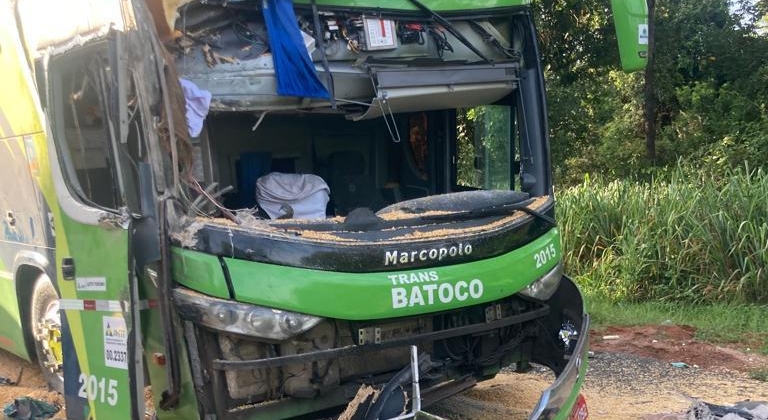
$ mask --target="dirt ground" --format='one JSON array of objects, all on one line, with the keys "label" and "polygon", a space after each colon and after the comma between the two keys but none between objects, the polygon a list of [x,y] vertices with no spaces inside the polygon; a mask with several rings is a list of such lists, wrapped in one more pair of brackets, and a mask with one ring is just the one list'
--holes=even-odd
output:
[{"label": "dirt ground", "polygon": [[[742,400],[768,401],[768,383],[748,378],[752,369],[768,368],[768,357],[746,350],[749,343],[726,347],[699,342],[694,338],[695,328],[687,326],[661,325],[663,326],[609,327],[604,330],[590,332],[590,348],[595,354],[590,359],[583,392],[586,398],[590,419],[607,420],[641,419],[646,420],[677,420],[677,416],[671,415],[685,412],[694,398],[714,404],[731,405]],[[524,375],[509,373],[501,374],[492,380],[482,383],[465,393],[451,398],[432,411],[453,420],[524,420],[542,392],[553,380],[551,373],[538,370]],[[673,367],[672,362],[683,362],[689,367]]]},{"label": "dirt ground", "polygon": [[[590,349],[595,353],[589,362],[589,369],[583,389],[591,419],[604,420],[624,420],[631,419],[654,420],[671,419],[667,414],[684,412],[694,398],[713,403],[729,405],[743,400],[768,401],[768,383],[748,378],[750,370],[768,367],[768,357],[745,350],[748,343],[740,346],[724,347],[700,342],[694,339],[695,330],[689,326],[670,326],[614,327],[592,332]],[[541,393],[553,380],[552,374],[541,368],[526,374],[504,372],[464,393],[453,397],[428,410],[452,420],[507,420],[526,419]],[[15,381],[23,367],[20,383],[16,386],[0,385],[0,403],[4,407],[15,398],[27,396],[62,405],[64,400],[60,395],[48,392],[36,366],[0,350],[0,376]],[[674,367],[671,362],[683,362],[689,367]]]},{"label": "dirt ground", "polygon": [[[12,403],[14,399],[27,396],[35,399],[42,400],[55,405],[64,406],[64,400],[62,396],[54,392],[49,392],[46,384],[38,365],[30,363],[16,356],[2,350],[0,350],[0,377],[10,380],[17,383],[16,385],[0,385],[0,409],[4,409],[8,403]],[[0,419],[6,417],[0,413]]]}]

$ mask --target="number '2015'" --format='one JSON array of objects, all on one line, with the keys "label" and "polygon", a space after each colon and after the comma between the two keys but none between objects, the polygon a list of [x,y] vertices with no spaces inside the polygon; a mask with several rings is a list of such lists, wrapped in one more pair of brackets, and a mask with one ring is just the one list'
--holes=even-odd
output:
[{"label": "number '2015'", "polygon": [[94,375],[88,375],[81,373],[79,377],[80,389],[79,387],[78,396],[93,401],[98,400],[102,403],[105,402],[111,406],[116,406],[118,399],[117,387],[118,383],[115,379],[98,378]]},{"label": "number '2015'", "polygon": [[540,250],[534,254],[534,258],[537,269],[543,266],[548,262],[553,259],[557,257],[557,252],[554,243],[550,243],[549,245]]}]

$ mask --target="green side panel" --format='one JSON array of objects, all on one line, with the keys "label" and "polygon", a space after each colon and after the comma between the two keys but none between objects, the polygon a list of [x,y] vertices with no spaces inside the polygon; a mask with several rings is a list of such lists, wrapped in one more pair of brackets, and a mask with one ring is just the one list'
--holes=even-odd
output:
[{"label": "green side panel", "polygon": [[[451,11],[474,10],[500,8],[527,5],[531,4],[531,0],[421,0],[421,3],[430,9],[436,11]],[[405,0],[391,0],[384,2],[377,0],[317,0],[318,6],[327,6],[349,8],[366,8],[400,10],[419,10],[411,1]],[[297,0],[293,3],[307,5],[312,3],[308,0]]]},{"label": "green side panel", "polygon": [[231,259],[225,259],[230,273],[237,300],[274,308],[299,312],[318,316],[352,320],[377,319],[423,314],[469,306],[510,296],[547,273],[560,261],[560,238],[558,229],[554,228],[534,241],[516,250],[497,257],[461,264],[414,270],[367,273],[341,273],[288,267]]},{"label": "green side panel", "polygon": [[646,0],[611,0],[612,7],[615,26],[622,67],[625,71],[630,72],[640,70],[645,68],[647,64],[649,35],[648,30],[648,13]]},{"label": "green side panel", "polygon": [[180,249],[181,248],[172,248],[172,266],[174,280],[183,285],[197,291],[208,295],[225,299],[230,298],[229,293],[221,264],[218,257],[203,253]]},{"label": "green side panel", "polygon": [[[141,317],[143,345],[147,370],[152,388],[152,396],[154,407],[159,407],[163,391],[168,389],[168,364],[163,365],[157,361],[155,354],[167,354],[167,350],[164,345],[164,336],[165,332],[162,327],[161,313],[156,307],[142,312]],[[173,410],[154,409],[158,420],[179,420],[196,419],[200,417],[194,388],[186,346],[181,336],[184,327],[177,329],[176,345],[179,352],[179,362],[181,378],[181,389],[179,405]],[[159,294],[156,286],[148,279],[142,277],[141,282],[142,298],[152,301],[158,299]]]},{"label": "green side panel", "polygon": [[12,278],[12,273],[5,270],[4,264],[0,263],[0,299],[0,347],[26,360],[30,360],[25,344],[24,336],[21,324],[19,304],[16,298],[16,291],[15,284]]},{"label": "green side panel", "polygon": [[[31,235],[32,218],[38,219],[39,207],[29,170],[39,173],[39,162],[35,160],[35,154],[26,149],[27,141],[31,147],[34,138],[40,138],[41,125],[38,117],[35,99],[30,89],[32,83],[29,69],[16,26],[10,2],[2,1],[0,8],[0,78],[2,85],[0,99],[0,182],[0,210],[3,216],[0,237],[0,347],[29,360],[21,326],[20,305],[17,298],[14,261],[20,250],[28,249],[31,244],[40,245],[40,235]],[[6,218],[7,212],[12,212],[17,222],[12,227]]]},{"label": "green side panel", "polygon": [[[74,259],[76,266],[76,277],[75,281],[59,280],[63,308],[69,322],[71,336],[77,360],[77,367],[65,357],[64,371],[65,379],[65,396],[68,417],[72,419],[129,419],[132,405],[130,390],[129,370],[133,365],[127,360],[129,344],[127,338],[134,324],[130,314],[122,311],[119,302],[129,302],[128,229],[79,223],[62,212],[54,215],[56,234],[57,256],[68,256]],[[80,287],[83,278],[96,280],[104,287],[90,288]],[[94,302],[98,306],[77,308],[79,302]],[[60,258],[57,262],[58,276],[62,279]],[[104,304],[109,301],[118,303],[117,307]]]}]

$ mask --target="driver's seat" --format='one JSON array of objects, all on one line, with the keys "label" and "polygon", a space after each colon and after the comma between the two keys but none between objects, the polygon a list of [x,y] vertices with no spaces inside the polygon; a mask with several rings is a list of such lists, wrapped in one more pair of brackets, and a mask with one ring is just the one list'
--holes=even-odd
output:
[{"label": "driver's seat", "polygon": [[362,153],[358,151],[337,151],[330,154],[328,160],[328,178],[331,189],[331,199],[336,215],[345,215],[355,208],[366,207],[375,212],[386,205],[379,189],[375,184],[367,168],[365,159]]}]

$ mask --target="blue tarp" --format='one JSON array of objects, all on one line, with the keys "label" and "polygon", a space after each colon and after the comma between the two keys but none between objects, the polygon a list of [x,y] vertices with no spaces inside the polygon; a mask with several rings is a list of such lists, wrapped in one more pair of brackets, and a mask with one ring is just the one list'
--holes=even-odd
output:
[{"label": "blue tarp", "polygon": [[320,81],[318,77],[303,40],[291,0],[263,0],[263,13],[267,28],[269,45],[272,52],[277,82],[277,91],[278,95],[319,98],[329,98],[329,93]]}]

